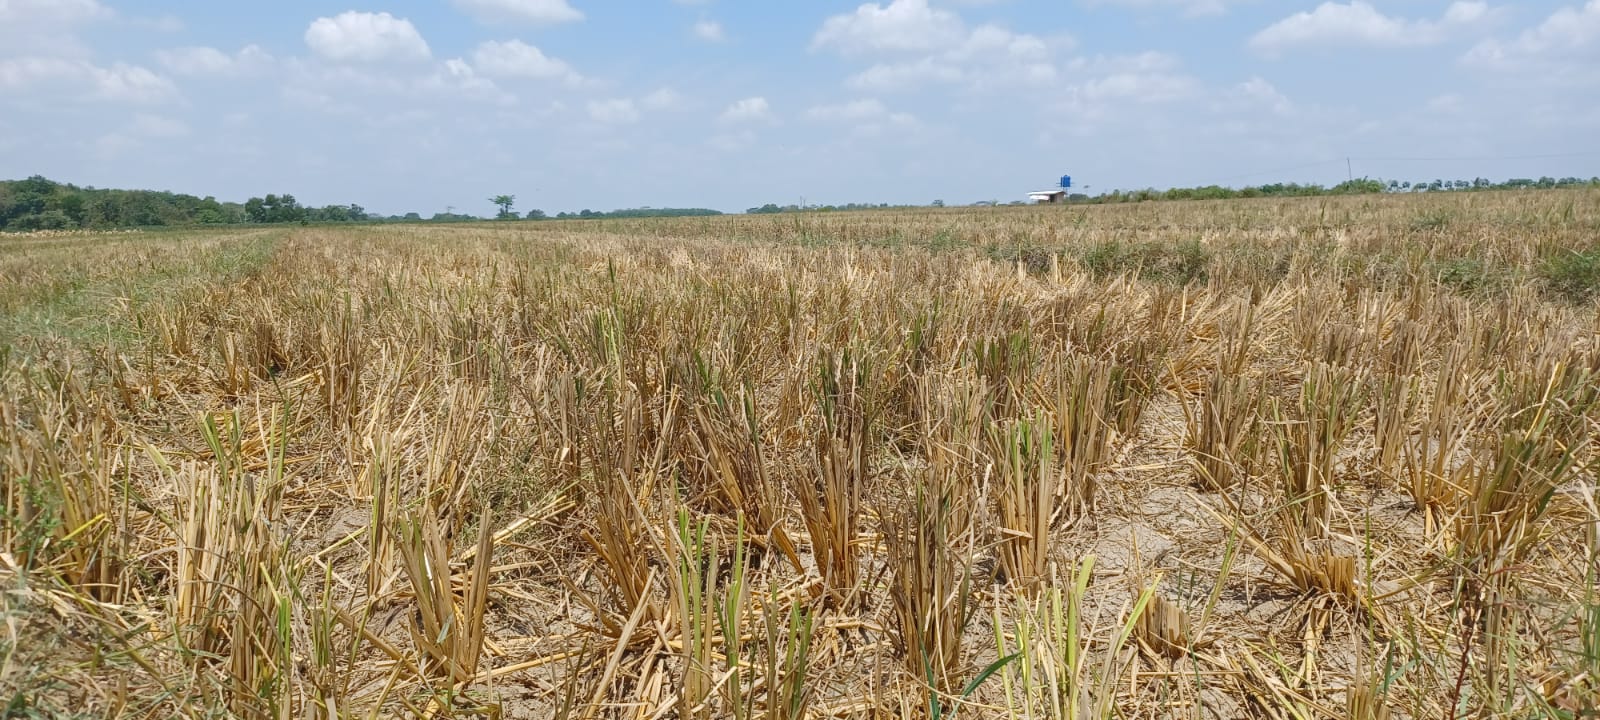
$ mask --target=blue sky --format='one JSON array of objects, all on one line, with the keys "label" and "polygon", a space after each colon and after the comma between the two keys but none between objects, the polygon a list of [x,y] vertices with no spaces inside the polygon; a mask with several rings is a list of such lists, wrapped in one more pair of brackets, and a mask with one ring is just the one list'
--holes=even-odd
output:
[{"label": "blue sky", "polygon": [[167,189],[236,200],[277,191],[316,205],[355,202],[382,213],[491,212],[490,194],[516,194],[518,210],[690,206],[737,210],[759,204],[1011,200],[1069,173],[1091,190],[1344,179],[1348,156],[1356,174],[1397,180],[1600,174],[1600,0],[1349,0],[1317,3],[1270,0],[886,0],[879,2],[733,2],[729,0],[359,0],[254,3],[141,0],[0,0],[0,177],[44,176],[94,186]]}]

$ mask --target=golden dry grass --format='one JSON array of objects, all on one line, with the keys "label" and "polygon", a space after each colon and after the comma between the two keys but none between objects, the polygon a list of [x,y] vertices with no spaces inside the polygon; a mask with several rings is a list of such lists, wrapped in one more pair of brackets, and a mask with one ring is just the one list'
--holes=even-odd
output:
[{"label": "golden dry grass", "polygon": [[1555,267],[1598,250],[1600,192],[1551,191],[761,217],[0,238],[0,468],[5,500],[0,526],[0,697],[11,716],[326,718],[428,716],[665,718],[1098,717],[1273,718],[1572,717],[1600,706],[1600,536],[1595,491],[1600,389],[1600,305]]}]

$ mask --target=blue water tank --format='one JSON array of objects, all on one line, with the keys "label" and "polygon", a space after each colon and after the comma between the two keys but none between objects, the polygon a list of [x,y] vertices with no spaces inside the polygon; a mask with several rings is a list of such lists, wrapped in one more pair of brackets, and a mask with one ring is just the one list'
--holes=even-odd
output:
[{"label": "blue water tank", "polygon": [[1060,187],[1064,189],[1071,188],[1071,176],[1062,176],[1060,180]]}]

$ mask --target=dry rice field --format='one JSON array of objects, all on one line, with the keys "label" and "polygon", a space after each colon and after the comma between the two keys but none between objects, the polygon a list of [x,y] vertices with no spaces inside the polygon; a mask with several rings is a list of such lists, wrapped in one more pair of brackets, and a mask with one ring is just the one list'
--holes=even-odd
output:
[{"label": "dry rice field", "polygon": [[1595,474],[1600,443],[1600,192],[1583,190],[635,220],[0,236],[0,695],[5,717],[504,718],[1574,718],[1600,708],[1600,534]]}]

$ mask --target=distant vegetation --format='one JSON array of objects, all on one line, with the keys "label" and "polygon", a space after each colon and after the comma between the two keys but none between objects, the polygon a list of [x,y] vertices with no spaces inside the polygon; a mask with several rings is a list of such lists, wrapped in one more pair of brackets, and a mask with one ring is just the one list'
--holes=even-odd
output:
[{"label": "distant vegetation", "polygon": [[[269,194],[240,203],[165,191],[101,189],[56,182],[38,175],[22,180],[0,182],[0,231],[64,230],[236,224],[311,224],[373,222],[441,223],[481,221],[486,218],[452,212],[438,213],[426,218],[417,212],[387,216],[371,214],[358,204],[315,207],[300,204],[292,194]],[[1389,193],[1420,193],[1600,186],[1600,177],[1588,179],[1543,177],[1495,182],[1480,177],[1473,180],[1391,181],[1361,178],[1329,187],[1315,184],[1277,183],[1235,188],[1215,185],[1191,188],[1115,190],[1095,196],[1072,194],[1069,203],[1108,203],[1272,197],[1297,197]],[[551,216],[540,210],[514,212],[515,195],[498,195],[489,200],[500,207],[495,219],[506,221],[529,220],[635,219],[639,218],[717,216],[722,212],[704,208],[637,208],[602,211],[563,212]],[[848,203],[837,205],[780,205],[773,203],[747,209],[746,214],[849,211],[922,207],[881,203]],[[973,203],[977,206],[1024,205],[1028,202],[991,200]],[[943,207],[943,200],[934,200],[930,206]]]},{"label": "distant vegetation", "polygon": [[[635,208],[603,212],[586,209],[576,213],[566,212],[558,213],[554,219],[626,219],[660,217],[694,217],[723,215],[721,211],[702,208]],[[533,217],[531,212],[528,219],[547,219],[541,212],[539,217]]]},{"label": "distant vegetation", "polygon": [[214,198],[160,191],[99,189],[54,182],[38,175],[22,180],[0,182],[0,229],[13,231],[116,228],[255,223],[319,223],[364,221],[372,219],[359,205],[335,205],[319,208],[300,205],[292,195],[269,195],[242,203],[218,201]]},{"label": "distant vegetation", "polygon": [[1163,190],[1148,189],[1127,191],[1117,190],[1094,197],[1074,196],[1073,200],[1081,202],[1106,203],[1166,200],[1222,199],[1264,197],[1292,197],[1392,193],[1479,191],[1592,186],[1600,187],[1600,177],[1585,179],[1573,177],[1561,178],[1543,177],[1538,179],[1518,178],[1496,183],[1483,177],[1472,180],[1388,181],[1366,178],[1352,180],[1329,187],[1316,184],[1279,183],[1233,188],[1214,185],[1200,187]]},{"label": "distant vegetation", "polygon": [[[1392,181],[1364,178],[1328,186],[1316,184],[1276,183],[1236,188],[1214,185],[1188,188],[1124,190],[1115,190],[1095,196],[1079,193],[1070,194],[1068,202],[1094,204],[1175,200],[1194,200],[1275,197],[1300,197],[1395,193],[1444,192],[1529,189],[1572,187],[1600,187],[1600,176],[1589,179],[1542,177],[1536,180],[1523,178],[1494,182],[1481,177],[1473,180]],[[919,207],[915,206],[895,206],[885,203],[850,203],[842,205],[779,205],[771,203],[745,211],[749,214],[773,214],[805,211],[820,212]],[[976,202],[971,206],[1029,205],[1034,203],[1023,200],[1004,201],[989,200]],[[943,207],[943,201],[934,201],[930,206]]]},{"label": "distant vegetation", "polygon": [[[302,205],[292,194],[269,194],[240,203],[162,191],[101,189],[59,183],[37,175],[23,180],[0,181],[0,231],[99,229],[203,225],[250,224],[390,222],[443,223],[480,221],[486,218],[447,211],[427,217],[415,212],[388,216],[372,214],[357,204],[316,207]],[[706,216],[721,215],[720,211],[701,208],[638,208],[599,212],[587,209],[575,213],[563,212],[552,218],[538,209],[522,215],[512,212],[515,196],[503,195],[489,199],[499,207],[498,220],[605,219]]]},{"label": "distant vegetation", "polygon": [[[781,206],[771,203],[762,206],[746,210],[746,214],[774,214],[787,212],[808,211],[844,211],[886,209],[893,207],[916,207],[914,206],[892,206],[887,203],[849,203],[841,205],[808,205],[804,207],[792,204]],[[942,202],[936,200],[936,206],[942,206]]]}]

